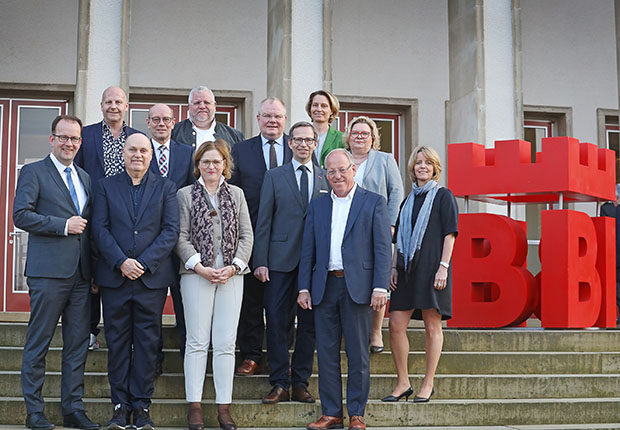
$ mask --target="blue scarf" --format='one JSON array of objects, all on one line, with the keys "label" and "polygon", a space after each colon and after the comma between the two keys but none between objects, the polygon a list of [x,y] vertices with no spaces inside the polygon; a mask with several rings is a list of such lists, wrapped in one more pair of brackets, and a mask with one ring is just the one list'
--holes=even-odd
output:
[{"label": "blue scarf", "polygon": [[[434,200],[440,187],[436,181],[431,180],[420,188],[414,181],[412,189],[401,211],[400,218],[399,227],[397,235],[397,250],[404,256],[405,270],[407,270],[409,264],[413,259],[415,254],[421,247],[422,241],[424,237],[430,216]],[[424,201],[419,213],[412,231],[412,219],[415,197],[422,194],[426,194]]]}]

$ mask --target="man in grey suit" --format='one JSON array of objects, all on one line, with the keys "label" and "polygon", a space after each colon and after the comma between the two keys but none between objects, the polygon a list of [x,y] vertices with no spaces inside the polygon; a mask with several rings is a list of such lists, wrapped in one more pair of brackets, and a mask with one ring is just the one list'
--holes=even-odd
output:
[{"label": "man in grey suit", "polygon": [[89,293],[91,274],[88,218],[90,218],[92,202],[90,178],[85,171],[72,163],[81,144],[81,121],[76,117],[62,115],[52,122],[52,133],[49,137],[52,153],[44,159],[24,166],[20,172],[14,201],[13,218],[15,225],[29,233],[27,257],[25,271],[29,288],[31,312],[24,351],[21,375],[22,386],[27,412],[26,427],[33,429],[50,429],[55,428],[44,415],[44,402],[42,394],[45,372],[45,358],[58,321],[62,315],[63,348],[62,359],[61,403],[65,427],[88,429],[99,429],[99,425],[89,420],[85,413],[82,399],[84,372],[89,336]]},{"label": "man in grey suit", "polygon": [[[296,304],[297,290],[297,276],[306,211],[311,199],[329,191],[329,187],[324,170],[312,163],[312,155],[317,143],[317,133],[313,125],[305,121],[294,124],[290,129],[288,144],[294,153],[291,162],[266,172],[261,191],[253,257],[255,267],[254,276],[265,284],[264,305],[267,319],[266,324],[267,350],[271,370],[270,375],[271,392],[263,398],[263,403],[273,404],[289,399],[312,404],[315,400],[307,390],[308,379],[312,372],[315,339],[313,315],[311,310],[303,310]],[[282,342],[288,335],[294,323],[295,314],[298,321],[296,333],[295,350],[290,363],[287,342]],[[287,375],[290,364],[291,376]],[[293,389],[290,396],[289,391],[291,384]]]}]

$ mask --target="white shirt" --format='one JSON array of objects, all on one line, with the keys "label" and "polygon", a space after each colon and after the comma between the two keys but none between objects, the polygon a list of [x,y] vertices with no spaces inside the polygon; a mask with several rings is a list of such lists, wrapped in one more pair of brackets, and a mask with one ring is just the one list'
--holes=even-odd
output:
[{"label": "white shirt", "polygon": [[358,185],[363,187],[363,180],[367,163],[367,158],[365,161],[360,164],[357,168],[356,173],[354,179],[355,181]]},{"label": "white shirt", "polygon": [[[185,263],[185,268],[188,270],[193,270],[197,264],[201,262],[201,254],[197,252],[188,259]],[[237,265],[240,269],[238,274],[245,270],[246,264],[240,259],[234,256],[232,263]],[[210,200],[214,208],[218,208],[217,199],[217,192],[220,190],[218,185],[218,189],[213,195],[206,190]],[[205,185],[204,180],[202,176],[198,178],[198,182],[206,189]],[[220,179],[219,185],[220,186],[225,179],[223,175]],[[221,248],[219,252],[221,253]]]},{"label": "white shirt", "polygon": [[170,149],[170,140],[163,144],[160,143],[153,139],[151,139],[153,147],[155,148],[155,154],[157,165],[159,170],[161,167],[159,163],[159,159],[161,155],[162,145],[165,149],[166,159],[164,163],[163,163],[166,167],[166,173],[163,177],[167,177],[169,172]]},{"label": "white shirt", "polygon": [[[311,201],[314,187],[313,164],[311,160],[304,164],[308,170],[308,201]],[[294,169],[298,187],[299,189],[301,186],[301,178],[302,172],[299,168],[301,165],[301,163],[293,158],[292,163]]]},{"label": "white shirt", "polygon": [[[277,139],[272,139],[276,142],[274,146],[276,154],[277,165],[280,166],[284,163],[284,140],[282,135]],[[262,142],[263,146],[263,152],[265,164],[268,171],[270,167],[270,151],[271,145],[267,142],[270,140],[261,135]]]},{"label": "white shirt", "polygon": [[318,135],[317,147],[316,147],[314,152],[317,159],[320,164],[321,155],[324,144],[326,139],[327,133],[326,131],[326,133]]},{"label": "white shirt", "polygon": [[330,253],[328,265],[328,271],[344,269],[342,257],[342,243],[350,209],[353,197],[357,187],[356,183],[345,197],[338,197],[332,190],[331,197],[333,202],[332,207],[331,235],[330,244]]},{"label": "white shirt", "polygon": [[207,141],[215,141],[215,135],[214,137],[215,132],[216,120],[214,119],[210,128],[206,129],[201,129],[197,127],[192,123],[193,129],[196,133],[196,149],[203,143]]},{"label": "white shirt", "polygon": [[[79,205],[80,206],[79,211],[81,213],[85,206],[87,200],[87,196],[86,191],[78,175],[75,167],[72,162],[69,166],[63,165],[55,156],[53,153],[50,153],[50,158],[58,171],[63,181],[69,190],[66,172],[64,171],[66,167],[71,167],[71,176],[78,199]],[[64,235],[67,236],[68,234],[68,219],[65,224]]]}]

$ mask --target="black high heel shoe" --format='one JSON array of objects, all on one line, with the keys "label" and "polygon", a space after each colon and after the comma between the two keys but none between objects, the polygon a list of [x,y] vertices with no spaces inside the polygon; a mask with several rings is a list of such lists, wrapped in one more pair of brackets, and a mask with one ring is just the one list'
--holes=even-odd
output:
[{"label": "black high heel shoe", "polygon": [[405,397],[407,402],[409,396],[413,394],[413,390],[411,386],[406,390],[406,391],[397,396],[391,395],[387,396],[380,400],[383,402],[397,402],[403,397]]},{"label": "black high heel shoe", "polygon": [[430,397],[423,397],[415,396],[413,400],[414,403],[425,403],[429,402],[430,398],[433,396],[434,392],[434,388],[433,388],[429,396]]}]

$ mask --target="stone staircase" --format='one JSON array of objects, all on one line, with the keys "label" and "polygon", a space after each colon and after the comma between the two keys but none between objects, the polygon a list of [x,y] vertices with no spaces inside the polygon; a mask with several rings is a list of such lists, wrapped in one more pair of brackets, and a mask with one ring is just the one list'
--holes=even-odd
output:
[{"label": "stone staircase", "polygon": [[[389,351],[371,356],[371,391],[365,419],[369,427],[384,428],[551,429],[620,429],[620,403],[620,330],[552,330],[530,329],[492,330],[446,330],[443,355],[440,361],[435,387],[436,392],[429,404],[414,404],[410,401],[388,404],[380,402],[380,398],[390,393],[395,381],[394,367]],[[270,389],[267,375],[235,378],[232,413],[239,426],[245,428],[302,428],[320,415],[320,405],[290,402],[264,406],[260,400]],[[0,428],[23,428],[25,409],[21,395],[20,370],[26,325],[22,323],[2,323],[0,329]],[[187,407],[184,398],[182,362],[177,349],[175,328],[165,327],[164,333],[165,358],[163,375],[157,379],[151,414],[158,428],[183,428],[186,424]],[[86,366],[85,401],[88,414],[95,421],[105,424],[110,417],[112,409],[106,372],[108,359],[104,336],[100,333],[101,350],[90,352]],[[47,373],[44,393],[47,403],[46,413],[53,423],[62,423],[59,400],[61,349],[60,329],[56,332],[47,360]],[[409,368],[414,389],[419,386],[424,372],[424,331],[420,328],[410,328],[408,333],[411,345]],[[203,412],[207,426],[217,427],[212,378],[209,374],[205,383]],[[310,392],[318,395],[316,372],[310,380]],[[384,337],[387,351],[389,347],[389,336],[385,328]],[[346,375],[346,360],[342,360],[342,369]]]}]

